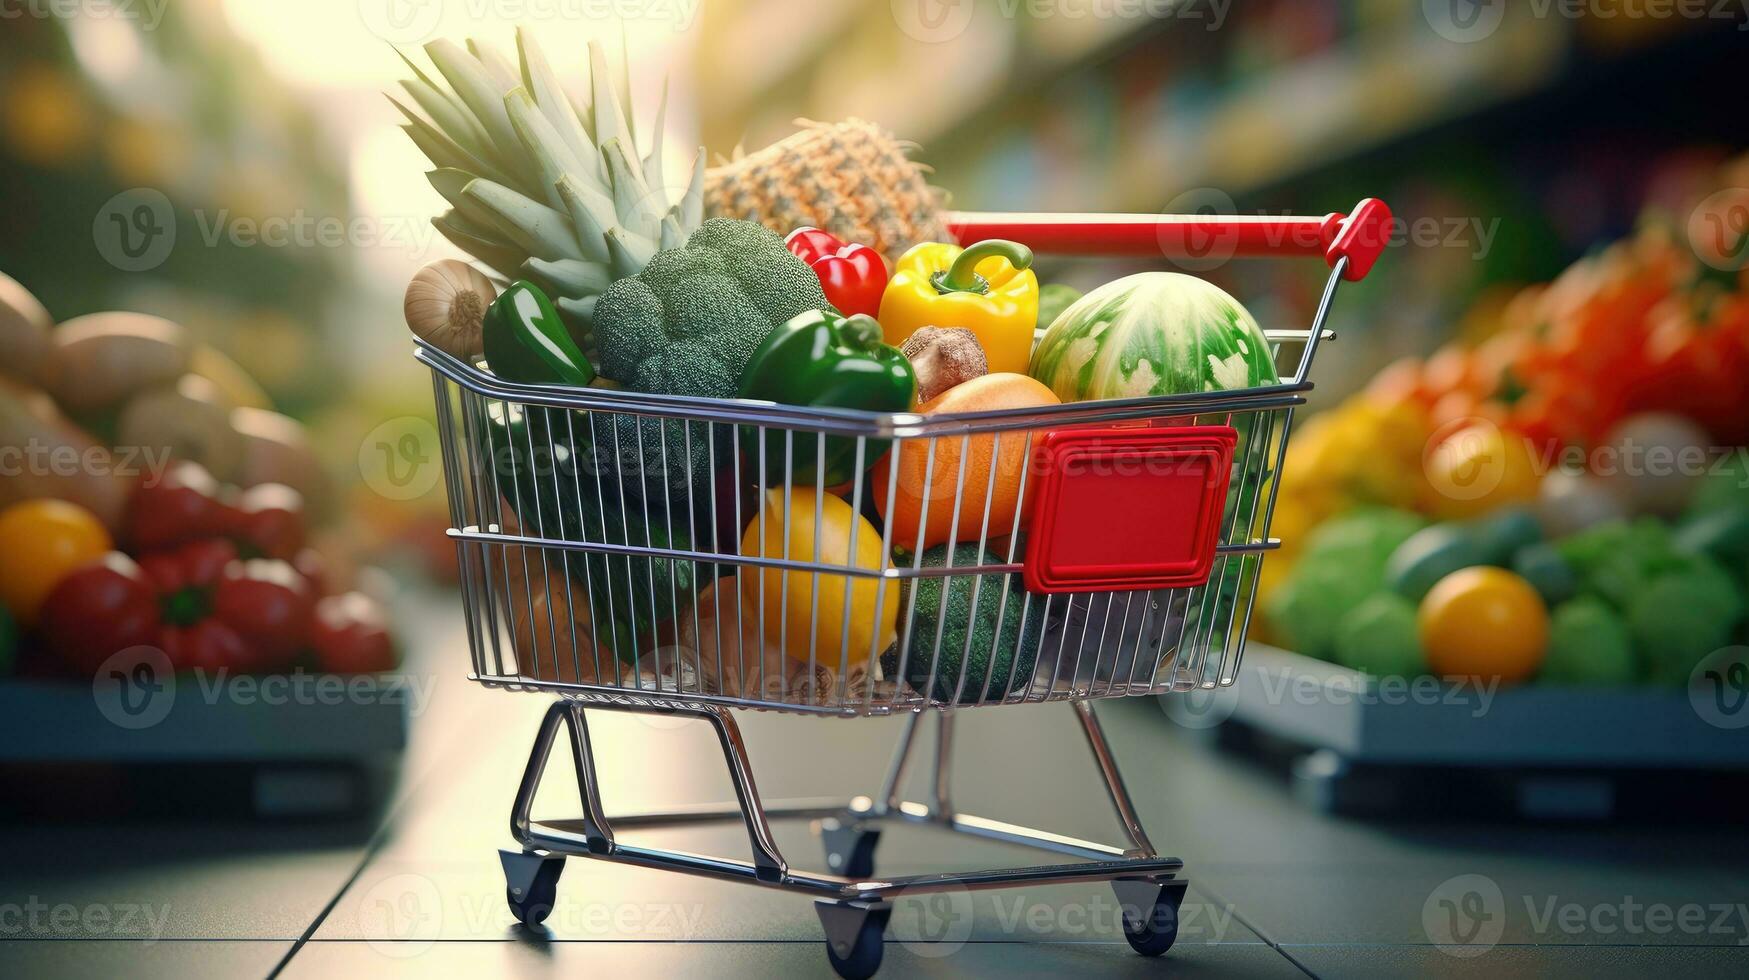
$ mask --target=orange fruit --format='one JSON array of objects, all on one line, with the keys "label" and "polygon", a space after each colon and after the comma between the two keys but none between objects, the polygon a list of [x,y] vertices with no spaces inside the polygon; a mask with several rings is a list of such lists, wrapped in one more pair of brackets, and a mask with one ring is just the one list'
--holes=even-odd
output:
[{"label": "orange fruit", "polygon": [[1515,683],[1533,677],[1543,661],[1548,642],[1549,616],[1541,597],[1527,581],[1510,571],[1479,565],[1454,572],[1439,581],[1422,601],[1418,616],[1419,633],[1430,671],[1437,676]]},{"label": "orange fruit", "polygon": [[[886,455],[873,470],[872,487],[877,508],[892,530],[892,544],[914,551],[951,541],[977,541],[984,532],[992,539],[1012,533],[1018,509],[1022,528],[1026,524],[1025,503],[1021,498],[1022,475],[1028,464],[1028,432],[1016,430],[1003,433],[907,439],[897,452]],[[968,380],[919,405],[916,412],[926,415],[1043,407],[1060,403],[1050,388],[1026,375],[996,372]],[[954,522],[955,493],[960,486],[964,469],[957,526]],[[896,482],[889,488],[889,467],[898,466]],[[889,514],[888,489],[894,492]]]},{"label": "orange fruit", "polygon": [[107,530],[91,512],[71,502],[48,498],[22,501],[0,511],[0,600],[24,625],[32,624],[43,601],[66,574],[106,554],[113,546]]},{"label": "orange fruit", "polygon": [[1539,466],[1527,440],[1488,419],[1478,418],[1468,424],[1458,423],[1454,429],[1435,433],[1422,462],[1430,491],[1429,502],[1436,516],[1446,519],[1467,519],[1488,513],[1508,504],[1529,502],[1536,499],[1540,483]]}]

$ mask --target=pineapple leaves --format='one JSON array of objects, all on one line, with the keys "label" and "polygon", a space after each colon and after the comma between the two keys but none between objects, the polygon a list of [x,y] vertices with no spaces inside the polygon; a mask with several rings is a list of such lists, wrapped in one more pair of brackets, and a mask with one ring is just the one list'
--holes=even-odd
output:
[{"label": "pineapple leaves", "polygon": [[584,258],[567,218],[562,214],[507,187],[487,180],[475,179],[464,188],[464,195],[485,208],[499,231],[527,254],[579,259]]},{"label": "pineapple leaves", "polygon": [[513,60],[479,42],[432,41],[423,47],[436,71],[425,70],[397,50],[413,75],[400,83],[411,105],[390,97],[406,121],[402,128],[434,166],[426,178],[451,207],[432,222],[449,241],[507,277],[528,276],[548,288],[561,312],[587,324],[600,294],[614,279],[637,274],[658,249],[678,248],[702,221],[705,154],[701,147],[684,193],[663,182],[664,131],[668,120],[669,89],[665,80],[644,154],[640,154],[627,58],[612,72],[600,43],[588,44],[586,86],[567,90],[529,30],[517,29]]}]

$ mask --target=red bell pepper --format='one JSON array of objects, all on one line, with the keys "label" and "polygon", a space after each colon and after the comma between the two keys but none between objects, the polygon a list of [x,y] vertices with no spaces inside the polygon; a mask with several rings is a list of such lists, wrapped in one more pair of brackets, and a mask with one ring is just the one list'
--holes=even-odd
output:
[{"label": "red bell pepper", "polygon": [[874,317],[878,315],[883,294],[888,283],[889,272],[880,254],[865,245],[844,242],[829,233],[813,227],[803,227],[791,232],[785,239],[786,247],[812,269],[819,278],[828,301],[847,317],[859,313]]},{"label": "red bell pepper", "polygon": [[130,499],[125,517],[124,537],[135,553],[148,553],[221,533],[228,519],[221,497],[221,486],[205,468],[196,463],[184,461],[176,463],[155,480],[144,481]]},{"label": "red bell pepper", "polygon": [[156,480],[142,484],[130,500],[125,523],[125,537],[136,554],[144,554],[215,537],[228,537],[247,555],[290,560],[304,543],[303,498],[294,489],[280,484],[262,484],[240,492],[220,484],[201,465],[186,461],[177,463]]},{"label": "red bell pepper", "polygon": [[242,491],[228,508],[226,533],[245,553],[289,561],[295,558],[304,545],[303,497],[297,491],[283,484],[267,483]]},{"label": "red bell pepper", "polygon": [[387,617],[379,602],[361,593],[350,592],[321,599],[316,604],[310,627],[310,645],[322,670],[338,674],[376,673],[392,670],[397,663],[392,639],[387,627]]},{"label": "red bell pepper", "polygon": [[141,565],[158,592],[163,623],[159,642],[175,667],[254,671],[282,667],[305,642],[313,599],[307,584],[287,562],[267,559],[238,560],[236,546],[222,539],[195,542],[141,559]]},{"label": "red bell pepper", "polygon": [[53,651],[84,677],[92,677],[108,657],[130,647],[157,643],[160,622],[156,592],[138,564],[121,552],[110,552],[101,559],[68,573],[51,592],[39,611],[38,629]]}]

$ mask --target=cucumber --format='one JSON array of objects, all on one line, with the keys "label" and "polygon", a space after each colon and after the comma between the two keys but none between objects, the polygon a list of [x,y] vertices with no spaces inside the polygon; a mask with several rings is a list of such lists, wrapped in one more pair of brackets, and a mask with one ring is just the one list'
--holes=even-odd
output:
[{"label": "cucumber", "polygon": [[1439,524],[1418,531],[1395,550],[1386,565],[1385,581],[1388,588],[1410,600],[1419,601],[1442,578],[1460,569],[1486,563],[1475,537],[1464,526],[1456,524]]},{"label": "cucumber", "polygon": [[1535,513],[1530,507],[1508,507],[1466,525],[1474,540],[1479,563],[1504,567],[1509,565],[1514,555],[1523,549],[1542,540],[1542,528]]},{"label": "cucumber", "polygon": [[1554,545],[1543,541],[1519,550],[1511,562],[1512,570],[1528,581],[1537,590],[1547,605],[1553,608],[1576,595],[1579,587],[1578,575]]}]

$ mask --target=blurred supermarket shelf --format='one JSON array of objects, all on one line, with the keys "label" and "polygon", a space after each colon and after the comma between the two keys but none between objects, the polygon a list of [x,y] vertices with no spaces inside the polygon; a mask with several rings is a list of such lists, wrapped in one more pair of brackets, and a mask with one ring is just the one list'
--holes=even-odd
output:
[{"label": "blurred supermarket shelf", "polygon": [[1288,772],[1302,801],[1326,811],[1352,814],[1507,813],[1530,818],[1597,819],[1628,816],[1636,811],[1706,813],[1705,801],[1749,798],[1749,729],[1709,725],[1686,691],[1660,688],[1499,687],[1442,683],[1431,678],[1379,680],[1350,669],[1252,642],[1234,688],[1160,700],[1167,716],[1192,731],[1221,732],[1221,741],[1288,763]]}]

